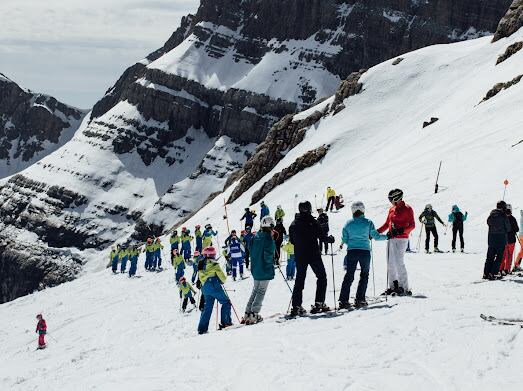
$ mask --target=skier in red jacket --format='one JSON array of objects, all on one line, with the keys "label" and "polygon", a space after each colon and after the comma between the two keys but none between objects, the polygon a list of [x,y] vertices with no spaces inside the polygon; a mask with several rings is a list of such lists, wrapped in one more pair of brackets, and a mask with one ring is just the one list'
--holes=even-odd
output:
[{"label": "skier in red jacket", "polygon": [[408,239],[411,232],[415,227],[415,222],[413,209],[403,201],[403,191],[399,189],[394,189],[389,192],[388,198],[392,205],[389,211],[386,222],[378,230],[379,234],[387,230],[389,239],[387,250],[388,288],[384,293],[388,295],[394,293],[400,295],[411,295],[408,280],[408,276],[404,261],[404,257],[408,244]]},{"label": "skier in red jacket", "polygon": [[38,345],[38,349],[44,349],[46,346],[45,340],[45,336],[47,329],[46,323],[41,314],[39,314],[35,317],[38,319],[37,327],[35,332],[39,334]]}]

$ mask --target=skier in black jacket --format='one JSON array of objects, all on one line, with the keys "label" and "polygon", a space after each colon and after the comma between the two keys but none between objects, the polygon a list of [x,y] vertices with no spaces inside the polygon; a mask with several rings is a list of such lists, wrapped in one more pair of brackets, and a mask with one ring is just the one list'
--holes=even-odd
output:
[{"label": "skier in black jacket", "polygon": [[327,277],[319,249],[318,244],[318,240],[320,239],[329,243],[334,243],[334,237],[325,235],[319,224],[311,214],[312,208],[311,203],[307,201],[299,204],[299,211],[289,229],[290,242],[294,245],[295,251],[297,271],[295,283],[292,296],[292,305],[291,316],[304,315],[306,312],[302,305],[302,293],[304,286],[308,266],[310,265],[317,278],[317,283],[315,301],[315,305],[312,306],[311,313],[330,311],[330,308],[325,305],[325,298],[327,286]]},{"label": "skier in black jacket", "polygon": [[[322,237],[327,237],[329,232],[329,219],[328,215],[324,212],[322,208],[319,208],[318,210],[317,208],[318,216],[317,220],[324,236]],[[324,241],[320,238],[318,241],[319,249],[320,253],[322,253],[324,247],[324,251],[326,255],[328,252],[328,242]]]},{"label": "skier in black jacket", "polygon": [[488,250],[484,268],[484,273],[483,278],[486,279],[494,280],[499,273],[500,268],[506,244],[507,244],[507,236],[511,229],[510,223],[506,211],[507,204],[503,201],[499,201],[496,208],[490,214],[487,220],[487,223],[489,227],[488,238]]},{"label": "skier in black jacket", "polygon": [[439,238],[436,226],[436,220],[440,222],[442,225],[446,226],[439,216],[436,211],[434,211],[431,204],[428,204],[420,215],[418,220],[423,223],[425,226],[426,233],[425,248],[426,253],[429,253],[430,238],[431,234],[434,236],[434,252],[441,253],[438,247],[438,242]]},{"label": "skier in black jacket", "polygon": [[287,232],[283,224],[283,223],[282,219],[277,219],[276,222],[274,229],[278,234],[276,239],[275,240],[275,246],[276,244],[275,252],[275,256],[274,261],[275,265],[279,265],[280,263],[280,259],[281,249],[284,238],[287,234]]}]

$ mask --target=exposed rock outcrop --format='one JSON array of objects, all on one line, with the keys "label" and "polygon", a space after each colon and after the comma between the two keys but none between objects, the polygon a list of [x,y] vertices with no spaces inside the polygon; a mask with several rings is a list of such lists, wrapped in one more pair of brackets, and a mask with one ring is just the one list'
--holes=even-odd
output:
[{"label": "exposed rock outcrop", "polygon": [[513,44],[508,47],[507,48],[504,54],[498,57],[496,64],[497,65],[505,61],[523,48],[523,42],[521,41]]},{"label": "exposed rock outcrop", "polygon": [[508,37],[513,34],[520,29],[523,25],[523,0],[514,0],[510,6],[508,11],[504,17],[500,21],[494,36],[493,41],[494,43],[500,39]]},{"label": "exposed rock outcrop", "polygon": [[486,95],[483,99],[482,102],[484,102],[492,98],[502,91],[503,90],[507,89],[519,83],[523,77],[523,75],[520,75],[507,82],[501,82],[496,84],[493,88],[488,91]]},{"label": "exposed rock outcrop", "polygon": [[261,188],[254,193],[251,200],[251,204],[254,204],[263,199],[267,194],[290,178],[309,167],[311,167],[323,159],[326,155],[328,151],[328,146],[322,146],[314,150],[309,151],[303,155],[296,159],[296,161],[278,173],[276,173],[273,177],[263,184]]}]

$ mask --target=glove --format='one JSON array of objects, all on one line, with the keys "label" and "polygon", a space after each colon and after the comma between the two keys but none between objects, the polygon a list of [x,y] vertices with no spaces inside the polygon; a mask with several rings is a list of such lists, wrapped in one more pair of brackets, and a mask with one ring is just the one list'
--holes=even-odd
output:
[{"label": "glove", "polygon": [[201,282],[202,281],[198,280],[197,279],[196,284],[197,289],[199,289],[200,291],[201,287]]},{"label": "glove", "polygon": [[403,234],[404,232],[404,228],[392,228],[391,233],[392,233],[392,237],[395,237]]},{"label": "glove", "polygon": [[327,239],[327,242],[332,244],[333,243],[335,242],[335,238],[331,235],[329,235]]},{"label": "glove", "polygon": [[387,235],[387,240],[390,240],[392,238],[392,234],[389,230],[389,232],[387,232],[386,237]]},{"label": "glove", "polygon": [[339,248],[341,251],[343,248],[343,243],[342,243]]}]

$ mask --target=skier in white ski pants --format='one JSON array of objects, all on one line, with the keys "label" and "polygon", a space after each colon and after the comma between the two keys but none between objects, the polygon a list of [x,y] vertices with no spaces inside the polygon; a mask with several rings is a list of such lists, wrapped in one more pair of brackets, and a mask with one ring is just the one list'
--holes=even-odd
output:
[{"label": "skier in white ski pants", "polygon": [[380,234],[388,230],[387,235],[389,239],[387,250],[388,282],[388,288],[386,294],[396,293],[401,295],[404,294],[410,295],[411,294],[406,267],[405,268],[404,257],[408,244],[408,239],[410,234],[415,227],[414,213],[411,207],[403,201],[403,192],[399,189],[394,189],[389,192],[388,198],[392,205],[389,210],[386,222],[377,230]]},{"label": "skier in white ski pants", "polygon": [[394,291],[394,281],[398,281],[398,285],[406,291],[410,291],[408,280],[408,275],[404,261],[404,257],[408,244],[408,239],[398,238],[388,240],[387,253],[387,268],[389,288]]}]

